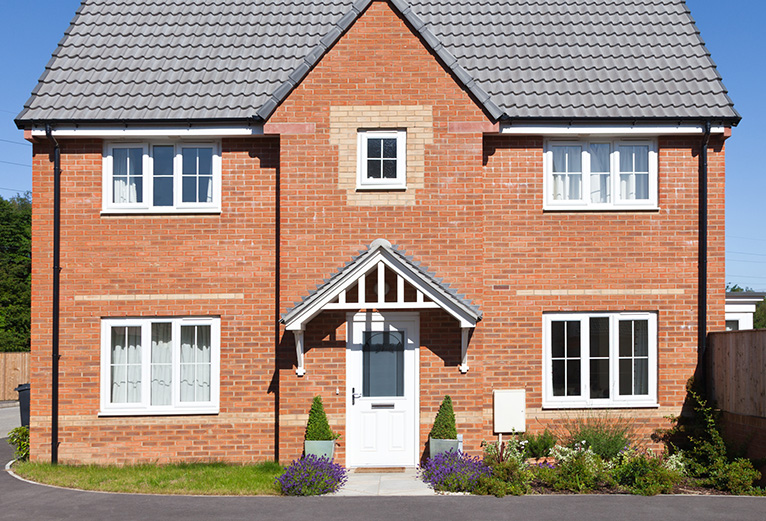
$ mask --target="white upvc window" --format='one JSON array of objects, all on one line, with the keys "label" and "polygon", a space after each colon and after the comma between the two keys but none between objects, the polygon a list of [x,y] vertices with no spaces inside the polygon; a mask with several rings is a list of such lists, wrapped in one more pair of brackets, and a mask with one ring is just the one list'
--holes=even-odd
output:
[{"label": "white upvc window", "polygon": [[571,140],[550,139],[545,142],[544,161],[545,178],[544,185],[545,199],[544,210],[613,210],[658,209],[658,160],[656,140],[600,139],[595,137],[591,139]]},{"label": "white upvc window", "polygon": [[220,319],[216,317],[180,318],[135,318],[103,319],[101,334],[101,386],[100,415],[212,414],[219,412],[220,366]]},{"label": "white upvc window", "polygon": [[221,212],[221,166],[220,143],[166,142],[153,142],[121,142],[107,143],[104,150],[103,171],[103,212],[124,213],[190,213]]},{"label": "white upvc window", "polygon": [[357,159],[357,189],[366,190],[383,190],[406,189],[406,130],[360,130],[358,134]]},{"label": "white upvc window", "polygon": [[548,313],[544,314],[543,337],[544,347],[543,406],[551,408],[614,407],[657,406],[657,313],[637,312],[616,312],[611,313]]}]

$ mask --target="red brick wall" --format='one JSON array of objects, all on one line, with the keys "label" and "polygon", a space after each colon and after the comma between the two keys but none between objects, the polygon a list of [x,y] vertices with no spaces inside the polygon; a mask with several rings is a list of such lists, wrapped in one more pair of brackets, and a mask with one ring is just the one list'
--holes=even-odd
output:
[{"label": "red brick wall", "polygon": [[[538,137],[485,137],[480,133],[455,133],[457,122],[487,123],[487,118],[386,3],[376,1],[273,115],[273,123],[298,123],[308,133],[223,142],[223,210],[220,216],[101,216],[101,141],[63,142],[62,301],[61,460],[106,461],[105,445],[109,443],[109,459],[120,461],[222,458],[243,461],[273,457],[276,427],[282,462],[300,455],[305,418],[313,395],[322,395],[334,429],[344,433],[345,397],[345,315],[326,311],[311,322],[306,333],[306,376],[296,377],[293,335],[280,329],[278,367],[275,375],[274,316],[275,181],[280,177],[280,313],[285,310],[379,236],[401,246],[482,307],[484,316],[470,341],[468,374],[459,373],[460,334],[457,323],[440,310],[421,313],[420,452],[442,396],[452,394],[466,450],[477,454],[481,440],[491,438],[492,389],[526,388],[529,428],[536,431],[579,412],[541,411],[542,317],[543,312],[645,310],[659,313],[659,409],[630,411],[642,435],[667,424],[663,417],[682,405],[685,382],[696,366],[698,138],[660,138],[659,212],[543,212],[542,139]],[[221,415],[209,417],[98,418],[100,317],[169,315],[221,315]],[[338,187],[338,148],[330,141],[330,106],[432,106],[434,143],[425,146],[425,180],[412,205],[349,206],[346,192]],[[36,145],[34,184],[32,453],[35,460],[48,458],[48,409],[52,178],[46,145]],[[710,159],[709,329],[724,327],[724,154],[722,142],[714,141]],[[244,299],[112,302],[74,301],[76,295],[133,293],[244,293]],[[627,289],[622,295],[522,296],[517,291],[563,289]],[[679,295],[637,296],[628,291],[672,288]],[[191,248],[197,253],[191,257],[178,254]],[[344,441],[341,437],[339,457],[344,461]]]},{"label": "red brick wall", "polygon": [[[223,210],[221,215],[193,216],[101,216],[101,141],[62,141],[61,300],[60,461],[130,461],[141,460],[206,459],[258,460],[273,457],[273,395],[267,392],[274,373],[275,187],[279,151],[277,138],[261,138],[253,140],[223,140]],[[142,316],[188,316],[192,315],[221,316],[221,414],[217,417],[183,417],[99,418],[100,324],[101,317]],[[31,449],[33,460],[50,458],[49,412],[52,220],[52,168],[46,145],[36,143],[34,153],[32,346],[33,352]],[[103,301],[74,299],[96,295],[240,294],[245,298],[224,299]]]}]

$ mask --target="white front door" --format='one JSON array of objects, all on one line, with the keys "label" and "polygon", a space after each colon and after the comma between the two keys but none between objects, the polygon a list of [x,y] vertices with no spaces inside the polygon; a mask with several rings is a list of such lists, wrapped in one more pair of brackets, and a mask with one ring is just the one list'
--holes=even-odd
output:
[{"label": "white front door", "polygon": [[372,466],[411,466],[417,464],[419,379],[418,374],[419,328],[419,317],[417,313],[383,313],[362,312],[348,314],[347,331],[347,404],[346,427],[347,467]]}]

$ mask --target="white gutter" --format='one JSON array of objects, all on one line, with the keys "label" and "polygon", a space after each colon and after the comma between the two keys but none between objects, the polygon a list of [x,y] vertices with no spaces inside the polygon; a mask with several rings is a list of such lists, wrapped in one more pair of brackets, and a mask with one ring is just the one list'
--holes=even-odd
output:
[{"label": "white gutter", "polygon": [[[572,125],[565,126],[559,125],[515,125],[501,124],[500,133],[511,135],[573,136],[584,135],[644,135],[648,136],[669,135],[703,135],[705,130],[703,125],[684,125],[680,126],[662,125],[647,126],[643,125]],[[725,134],[728,128],[723,126],[711,127],[711,134]]]},{"label": "white gutter", "polygon": [[[77,127],[57,126],[53,132],[53,137],[68,138],[110,138],[114,139],[123,138],[142,138],[163,137],[184,138],[230,137],[263,135],[263,125],[236,127],[128,127]],[[32,138],[42,137],[46,135],[44,129],[31,129]]]}]

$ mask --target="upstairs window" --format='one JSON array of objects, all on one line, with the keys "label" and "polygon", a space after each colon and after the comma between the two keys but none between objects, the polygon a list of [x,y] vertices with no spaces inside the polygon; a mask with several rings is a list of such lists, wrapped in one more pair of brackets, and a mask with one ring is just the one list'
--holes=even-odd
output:
[{"label": "upstairs window", "polygon": [[657,405],[657,316],[653,313],[616,312],[612,313],[569,313],[545,314],[544,319],[544,407],[609,407],[652,406]]},{"label": "upstairs window", "polygon": [[359,131],[358,136],[358,171],[357,188],[373,190],[406,189],[406,132],[402,130],[392,130],[390,131]]},{"label": "upstairs window", "polygon": [[658,173],[656,143],[652,141],[636,141],[605,139],[570,141],[551,140],[546,142],[544,162],[545,168],[545,210],[598,210],[657,209]]},{"label": "upstairs window", "polygon": [[209,143],[194,144],[180,143],[114,143],[107,146],[104,161],[104,210],[118,212],[218,212],[221,206],[221,159],[218,145]]}]

